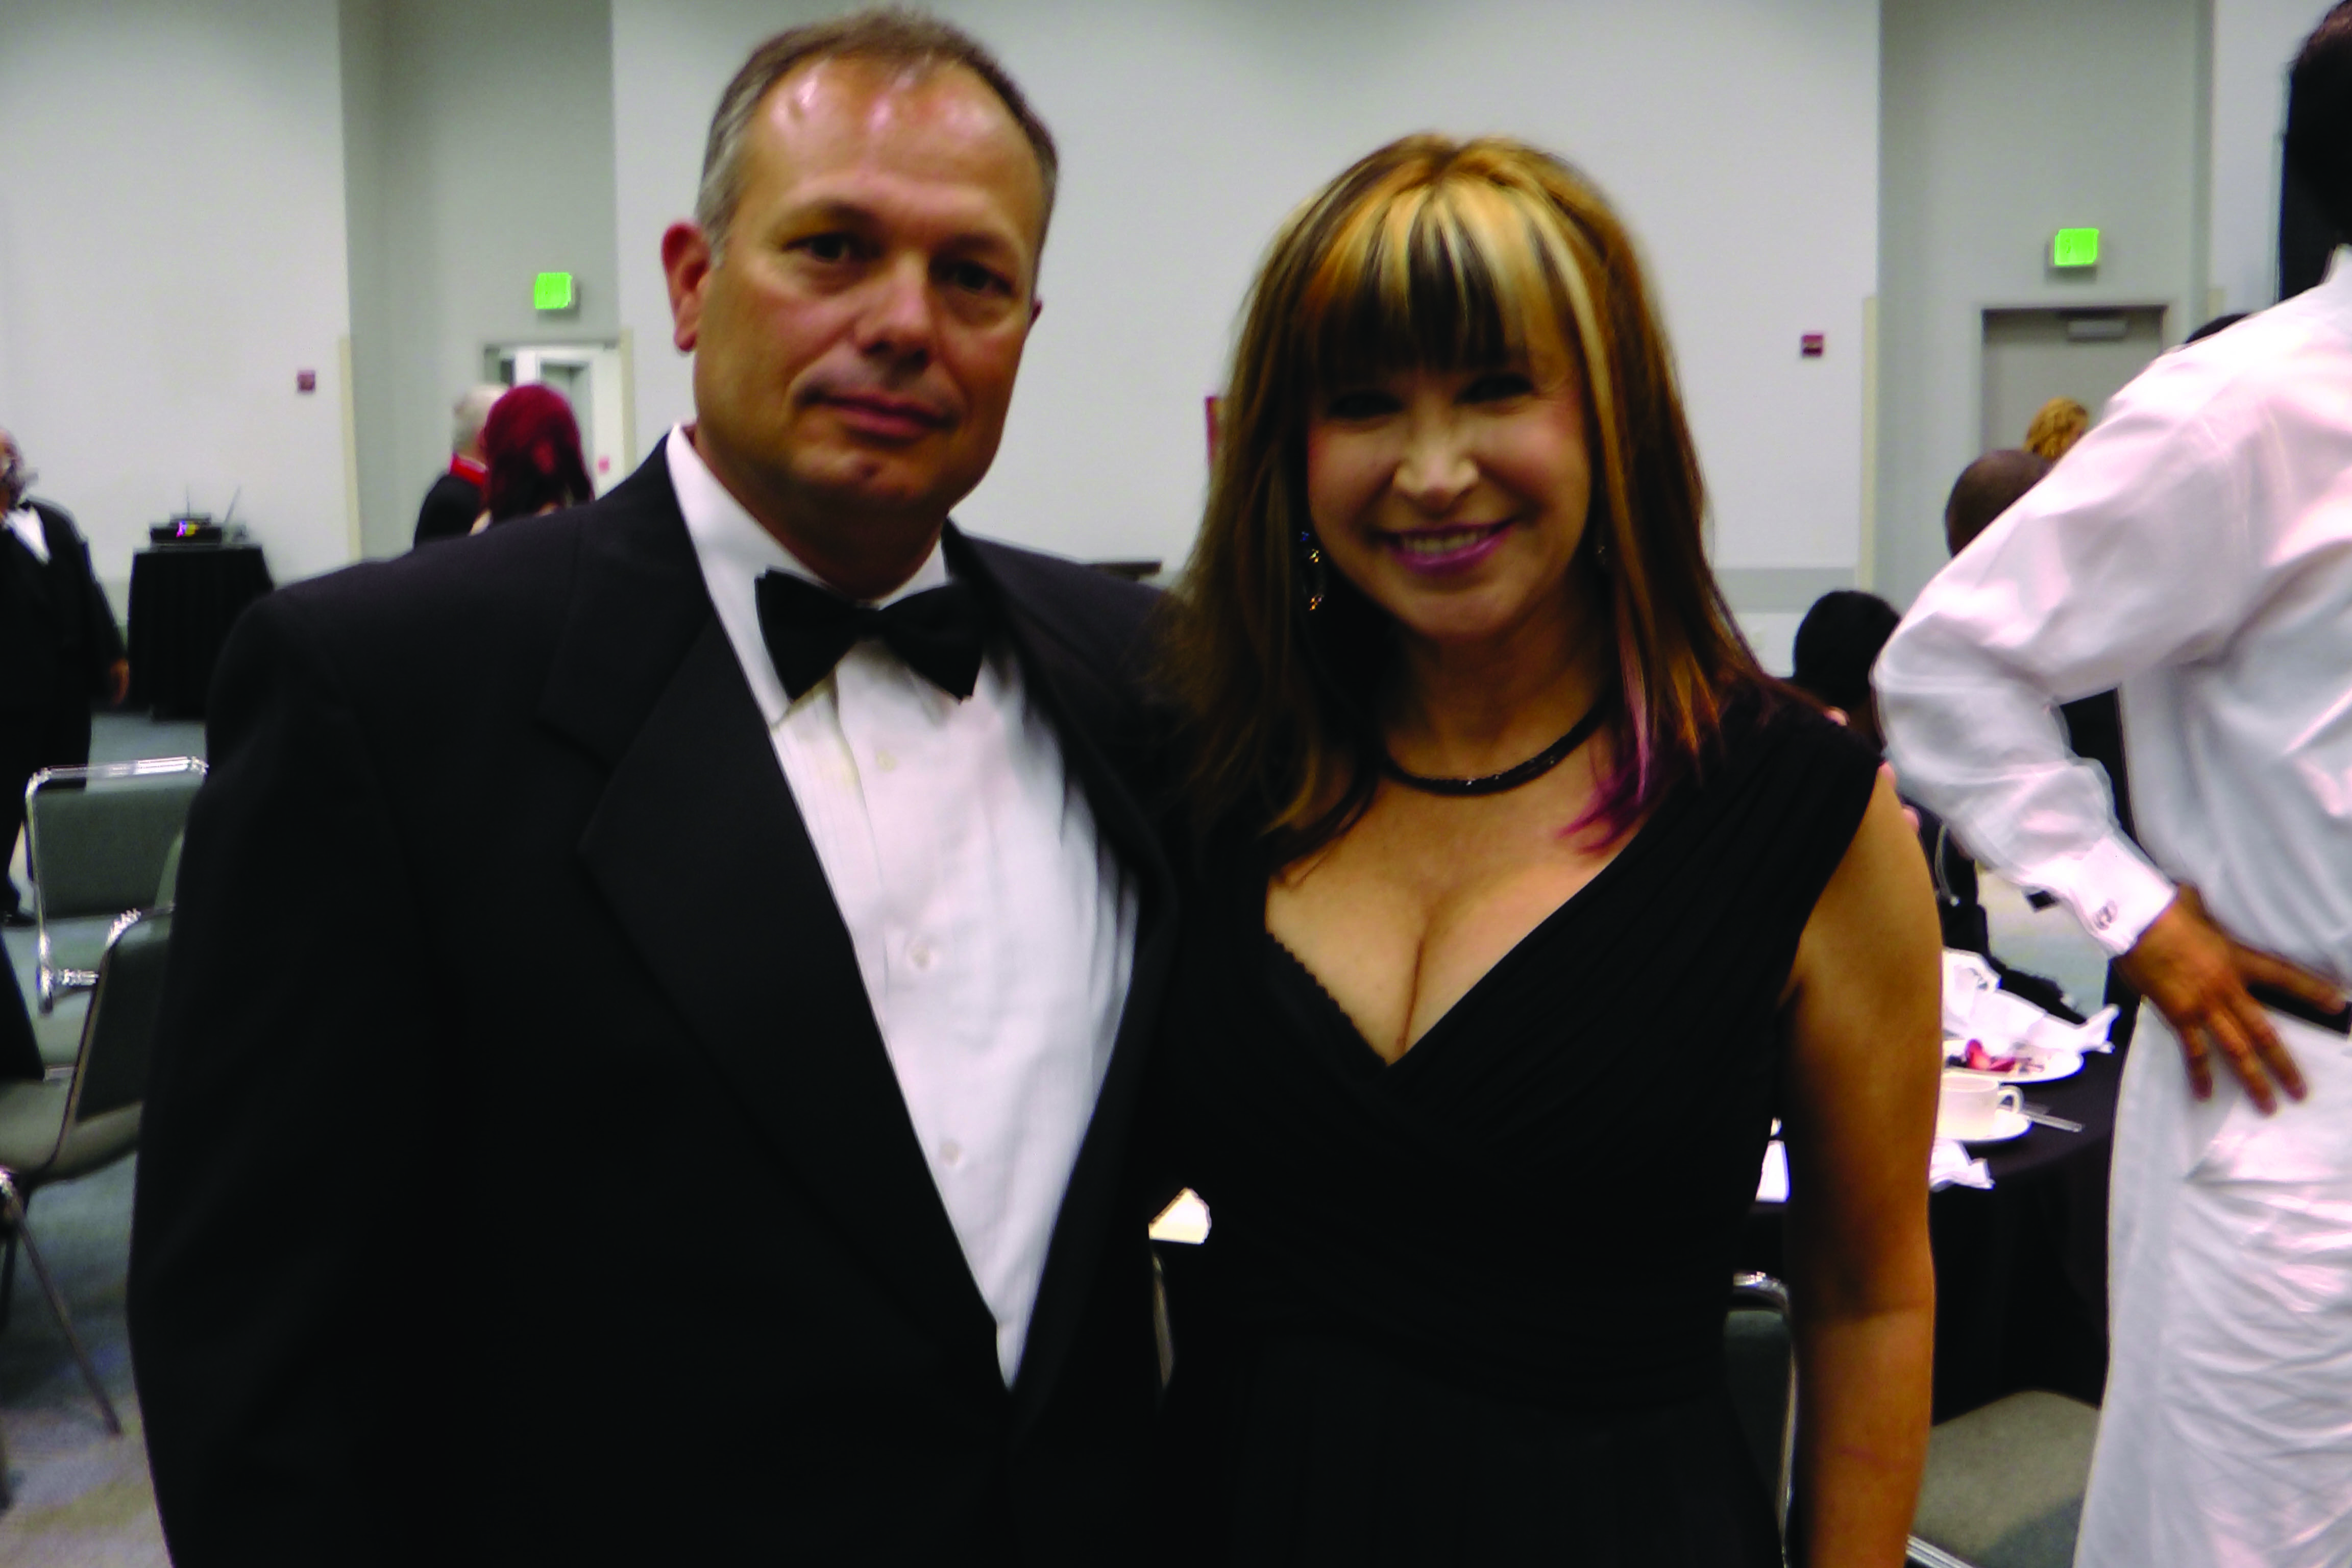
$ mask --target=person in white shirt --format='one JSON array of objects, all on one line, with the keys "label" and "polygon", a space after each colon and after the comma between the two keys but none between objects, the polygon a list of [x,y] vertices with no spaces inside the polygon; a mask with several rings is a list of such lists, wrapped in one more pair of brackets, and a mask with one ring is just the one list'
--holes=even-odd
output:
[{"label": "person in white shirt", "polygon": [[[2352,1053],[2340,987],[2352,980],[2352,262],[2341,254],[2325,284],[2158,362],[2112,400],[2100,425],[1922,592],[1878,664],[1876,680],[1897,773],[2005,876],[2058,896],[2119,962],[2165,1026],[2143,1031],[2126,1068],[2112,1171],[2110,1374],[2076,1560],[2081,1568],[2335,1568],[2352,1559]],[[2352,4],[2340,4],[2313,33],[2294,69],[2287,157],[2346,232],[2352,232]],[[2116,827],[2104,778],[2064,749],[2054,707],[2118,685],[2140,850]]]},{"label": "person in white shirt", "polygon": [[213,774],[192,816],[145,1121],[131,1286],[131,1335],[163,1525],[176,1563],[515,1561],[1115,1563],[1139,1542],[1159,1373],[1145,1184],[1126,1153],[1146,1044],[1174,944],[1173,882],[1143,801],[1155,777],[1137,671],[1152,593],[1082,566],[963,535],[947,519],[992,461],[1032,321],[1055,165],[1052,138],[994,60],[947,24],[893,11],[793,29],[758,48],[719,101],[696,216],[664,237],[677,347],[694,353],[695,416],[600,501],[292,587],[249,610],[223,658],[211,719]]}]

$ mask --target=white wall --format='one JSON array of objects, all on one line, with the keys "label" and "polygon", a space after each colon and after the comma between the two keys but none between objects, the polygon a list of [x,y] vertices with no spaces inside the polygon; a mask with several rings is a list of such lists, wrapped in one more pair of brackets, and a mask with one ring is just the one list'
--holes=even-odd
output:
[{"label": "white wall", "polygon": [[2328,8],[2328,0],[2212,0],[2212,91],[2210,152],[2210,284],[2220,296],[2206,301],[2212,313],[2258,310],[2276,301],[2278,208],[2287,68],[2302,42]]},{"label": "white wall", "polygon": [[[2208,23],[2199,0],[1885,0],[1882,7],[1881,381],[1876,590],[1902,605],[1944,561],[1940,510],[1954,478],[1979,452],[1981,310],[1987,307],[2164,303],[2170,342],[2202,321]],[[2101,262],[2092,277],[2055,273],[2046,264],[2054,230],[2084,224],[2103,229]]]},{"label": "white wall", "polygon": [[[1688,0],[1635,7],[1603,0],[1332,1],[1271,5],[1202,0],[1075,6],[1041,0],[966,0],[934,7],[988,41],[1031,95],[1062,143],[1065,180],[1043,273],[1045,301],[998,465],[961,515],[981,530],[1083,557],[1183,557],[1195,529],[1204,464],[1202,398],[1219,385],[1236,311],[1263,247],[1286,210],[1360,153],[1405,131],[1503,132],[1545,143],[1580,162],[1622,207],[1654,268],[1717,510],[1718,558],[1732,567],[1852,569],[1859,540],[1862,301],[1875,289],[1877,14],[1872,0]],[[688,365],[671,351],[656,245],[663,226],[689,211],[708,120],[719,90],[755,41],[833,6],[757,0],[612,0],[622,319],[636,330],[639,445],[690,410]],[[1828,333],[1826,359],[1799,359],[1801,332]]]},{"label": "white wall", "polygon": [[[407,549],[424,491],[448,461],[451,404],[483,374],[482,351],[488,342],[611,340],[621,321],[614,241],[612,25],[605,0],[343,0],[345,96],[350,108],[354,355],[361,389],[360,460],[365,546],[372,556]],[[580,288],[576,311],[541,316],[531,308],[531,280],[539,270],[571,270]]]},{"label": "white wall", "polygon": [[[315,573],[348,559],[337,342],[348,328],[337,17],[333,0],[212,0],[200,9],[168,0],[11,0],[0,8],[0,424],[16,430],[45,479],[40,489],[77,514],[121,616],[131,553],[146,530],[193,497],[199,509],[220,512],[242,483],[237,520],[249,523],[280,580]],[[297,394],[300,369],[318,373],[316,394]]]}]

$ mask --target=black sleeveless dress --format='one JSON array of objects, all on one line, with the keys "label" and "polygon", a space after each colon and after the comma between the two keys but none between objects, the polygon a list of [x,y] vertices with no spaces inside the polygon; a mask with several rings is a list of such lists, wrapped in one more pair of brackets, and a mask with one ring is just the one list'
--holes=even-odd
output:
[{"label": "black sleeveless dress", "polygon": [[1252,852],[1212,854],[1192,912],[1153,1067],[1150,1135],[1171,1173],[1201,1193],[1213,1215],[1211,1239],[1171,1263],[1177,1366],[1163,1420],[1168,1561],[1198,1563],[1748,1565],[1780,1562],[1770,1501],[1740,1438],[1726,1390],[1721,1340],[1738,1232],[1752,1200],[1773,1114],[1781,1049],[1778,1006],[1802,927],[1860,824],[1878,761],[1848,733],[1805,710],[1734,721],[1702,777],[1680,784],[1594,879],[1518,943],[1395,1065],[1385,1064],[1306,969],[1265,930],[1265,859]]}]

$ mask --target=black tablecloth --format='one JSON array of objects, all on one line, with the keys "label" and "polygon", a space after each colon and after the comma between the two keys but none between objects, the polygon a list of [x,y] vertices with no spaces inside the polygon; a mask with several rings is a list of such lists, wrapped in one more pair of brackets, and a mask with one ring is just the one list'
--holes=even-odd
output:
[{"label": "black tablecloth", "polygon": [[151,709],[157,719],[202,718],[214,666],[229,629],[245,606],[275,587],[259,547],[182,545],[142,550],[134,555],[130,595],[131,708]]},{"label": "black tablecloth", "polygon": [[[2027,1102],[2085,1126],[2074,1134],[2038,1125],[2011,1142],[1976,1145],[1995,1181],[1991,1191],[1948,1186],[1930,1196],[1929,1223],[1938,1278],[1934,1419],[1943,1421],[2023,1388],[2051,1389],[2095,1404],[2103,1393],[2106,1362],[2105,1297],[2107,1184],[2116,1105],[2124,1051],[2090,1055],[2079,1075],[2058,1082],[2021,1086]],[[1780,1274],[1780,1205],[1759,1204],[1746,1237],[1741,1266]]]}]

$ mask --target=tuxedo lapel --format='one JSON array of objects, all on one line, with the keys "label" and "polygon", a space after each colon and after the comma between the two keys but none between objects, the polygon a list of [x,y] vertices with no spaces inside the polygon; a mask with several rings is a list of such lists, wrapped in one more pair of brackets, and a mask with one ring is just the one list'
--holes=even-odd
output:
[{"label": "tuxedo lapel", "polygon": [[1018,657],[1025,687],[1055,724],[1066,767],[1086,794],[1098,831],[1136,879],[1139,918],[1128,994],[1103,1084],[1057,1217],[1014,1389],[1016,1432],[1042,1412],[1089,1304],[1106,1245],[1117,1246],[1113,1226],[1132,1222],[1140,1232],[1145,1217],[1124,1211],[1126,1145],[1165,978],[1174,957],[1175,882],[1160,843],[1138,799],[1145,737],[1132,732],[1140,706],[1121,688],[1136,672],[1108,668],[1064,633],[1055,612],[1017,574],[1019,557],[962,535],[950,525],[944,541],[952,568],[980,588],[996,610]]},{"label": "tuxedo lapel", "polygon": [[541,719],[610,759],[613,773],[579,846],[585,866],[667,999],[721,1074],[772,1150],[838,1218],[844,1234],[905,1304],[958,1350],[993,1366],[994,1329],[923,1159],[866,993],[854,948],[730,641],[712,611],[664,471],[657,496],[586,547],[572,621],[542,702]]}]

